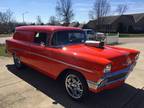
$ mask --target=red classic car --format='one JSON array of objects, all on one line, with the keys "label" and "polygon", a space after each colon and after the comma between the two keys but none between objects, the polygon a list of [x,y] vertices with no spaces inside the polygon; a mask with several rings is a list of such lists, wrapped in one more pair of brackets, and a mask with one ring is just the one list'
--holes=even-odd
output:
[{"label": "red classic car", "polygon": [[24,26],[22,27],[17,27],[12,39],[6,41],[6,45],[7,51],[13,55],[14,63],[18,69],[22,68],[23,64],[27,65],[55,79],[59,78],[63,78],[65,88],[69,96],[76,100],[80,100],[88,94],[88,90],[96,93],[106,89],[111,89],[122,85],[129,74],[133,69],[137,61],[139,55],[139,51],[134,50],[130,49],[122,48],[106,45],[101,42],[90,41],[86,41],[86,37],[84,31],[79,28],[70,27],[54,26]]}]

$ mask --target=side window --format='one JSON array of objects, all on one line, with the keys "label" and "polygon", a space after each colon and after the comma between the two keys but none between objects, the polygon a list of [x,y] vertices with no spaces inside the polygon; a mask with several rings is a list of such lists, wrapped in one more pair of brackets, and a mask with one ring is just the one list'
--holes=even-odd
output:
[{"label": "side window", "polygon": [[70,43],[69,42],[69,37],[67,32],[57,32],[55,33],[54,34],[52,40],[52,45],[56,46],[57,45],[62,45]]},{"label": "side window", "polygon": [[36,35],[34,37],[34,43],[41,45],[45,45],[49,43],[46,42],[48,42],[47,38],[48,40],[48,34],[46,33],[36,33]]},{"label": "side window", "polygon": [[52,43],[50,43],[54,46],[60,45],[64,45],[76,43],[80,43],[85,41],[85,36],[84,32],[80,31],[59,31],[55,33],[54,34],[52,39]]},{"label": "side window", "polygon": [[57,46],[57,33],[54,33],[51,44],[55,46],[56,44]]}]

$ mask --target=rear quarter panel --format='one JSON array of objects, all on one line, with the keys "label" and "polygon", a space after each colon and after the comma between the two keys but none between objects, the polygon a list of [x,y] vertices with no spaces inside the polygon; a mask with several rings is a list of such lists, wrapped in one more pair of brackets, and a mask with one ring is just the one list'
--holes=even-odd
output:
[{"label": "rear quarter panel", "polygon": [[27,52],[30,51],[30,47],[29,46],[32,40],[32,35],[35,33],[23,31],[16,31],[15,34],[14,34],[12,39],[8,40],[6,40],[6,48],[9,53],[14,54],[14,53],[18,55],[23,63],[27,63],[30,64],[29,59],[30,61],[30,54]]}]

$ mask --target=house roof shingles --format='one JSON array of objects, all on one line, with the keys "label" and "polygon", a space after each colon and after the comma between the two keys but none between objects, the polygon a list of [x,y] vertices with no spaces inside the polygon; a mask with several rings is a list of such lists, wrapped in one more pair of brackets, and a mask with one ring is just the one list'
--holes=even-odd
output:
[{"label": "house roof shingles", "polygon": [[[108,24],[106,25],[111,24],[114,22],[119,18],[123,16],[131,18],[133,18],[135,22],[136,23],[142,19],[143,17],[144,19],[144,13],[140,13],[136,14],[129,14],[123,15],[111,16],[107,16],[103,17],[104,19],[103,25],[104,24]],[[89,24],[95,22],[95,24],[97,20],[92,20],[88,22]]]}]

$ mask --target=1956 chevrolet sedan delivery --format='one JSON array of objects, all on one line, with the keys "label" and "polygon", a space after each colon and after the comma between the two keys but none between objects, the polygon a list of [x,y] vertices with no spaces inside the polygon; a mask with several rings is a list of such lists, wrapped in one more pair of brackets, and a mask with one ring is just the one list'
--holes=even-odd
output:
[{"label": "1956 chevrolet sedan delivery", "polygon": [[125,80],[129,74],[133,69],[137,61],[139,55],[139,51],[134,50],[130,49],[122,48],[106,45],[100,42],[100,43],[93,41],[86,41],[86,37],[84,31],[79,28],[70,27],[54,26],[25,26],[21,27],[17,27],[12,39],[6,41],[6,45],[7,51],[13,55],[14,63],[17,68],[21,68],[24,64],[29,66],[55,79],[59,78],[63,78],[65,89],[69,96],[76,100],[80,100],[87,95],[89,90],[96,93],[106,89],[110,89],[115,88],[123,84]]}]

